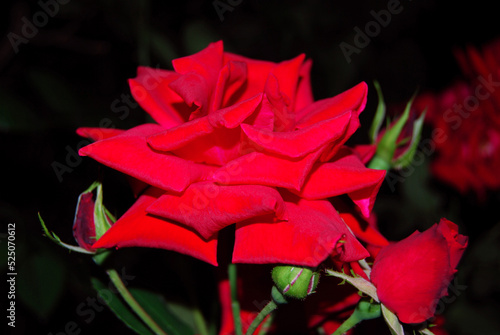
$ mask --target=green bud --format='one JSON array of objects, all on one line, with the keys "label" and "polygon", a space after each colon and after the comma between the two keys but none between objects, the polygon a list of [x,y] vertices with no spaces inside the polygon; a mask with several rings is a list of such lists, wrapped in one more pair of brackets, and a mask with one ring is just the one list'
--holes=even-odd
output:
[{"label": "green bud", "polygon": [[290,297],[300,299],[304,299],[313,292],[317,286],[319,279],[319,273],[310,268],[287,265],[277,266],[272,270],[272,278],[276,286],[285,297]]}]

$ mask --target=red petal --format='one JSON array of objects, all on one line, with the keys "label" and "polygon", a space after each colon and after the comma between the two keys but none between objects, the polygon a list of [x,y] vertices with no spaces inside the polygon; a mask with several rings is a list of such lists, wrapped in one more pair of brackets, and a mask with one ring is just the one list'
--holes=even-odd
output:
[{"label": "red petal", "polygon": [[291,189],[300,190],[308,174],[321,152],[317,151],[309,154],[302,158],[294,160],[275,157],[260,153],[254,152],[243,156],[230,162],[215,172],[213,178],[217,183],[230,185],[239,184],[254,184],[281,187]]},{"label": "red petal", "polygon": [[[273,68],[271,72],[276,78],[279,84],[279,88],[281,92],[286,97],[290,99],[294,99],[296,95],[297,88],[299,80],[299,74],[305,58],[305,54],[301,54],[293,59],[285,61],[279,63]],[[290,107],[294,105],[294,101],[291,101]]]},{"label": "red petal", "polygon": [[347,154],[344,150],[331,162],[327,163],[317,164],[310,174],[303,186],[299,195],[307,199],[321,199],[346,194],[356,203],[365,217],[369,217],[372,208],[378,191],[384,179],[385,174],[384,170],[367,169],[355,155]]},{"label": "red petal", "polygon": [[210,175],[216,168],[194,163],[168,154],[162,154],[154,151],[146,144],[146,138],[165,129],[156,125],[147,124],[136,127],[117,136],[97,142],[80,149],[79,153],[83,156],[89,156],[105,165],[134,177],[147,183],[164,189],[179,192],[184,190],[187,186],[193,182],[201,180]]},{"label": "red petal", "polygon": [[206,135],[212,132],[213,129],[208,120],[208,117],[202,117],[177,126],[156,134],[152,135],[147,138],[148,143],[153,149],[161,151],[171,151],[182,147],[195,139]]},{"label": "red petal", "polygon": [[253,97],[243,101],[237,103],[229,107],[218,110],[211,113],[208,117],[210,124],[214,127],[236,128],[238,126],[246,119],[252,114],[256,111],[262,100],[263,94],[258,94]]},{"label": "red petal", "polygon": [[95,205],[92,192],[88,192],[80,194],[75,214],[73,226],[73,235],[79,246],[87,250],[94,251],[95,249],[91,246],[95,242],[96,236],[94,218],[94,211]]},{"label": "red petal", "polygon": [[351,114],[349,111],[333,118],[299,130],[284,132],[272,132],[258,129],[252,126],[244,124],[242,126],[242,130],[250,140],[268,152],[294,158],[301,157],[314,151],[329,142],[335,140],[344,134],[345,128],[349,122]]},{"label": "red petal", "polygon": [[204,78],[207,84],[207,87],[214,87],[218,78],[219,73],[223,65],[223,45],[222,40],[214,43],[210,43],[209,46],[195,54],[173,60],[172,63],[176,73],[185,74],[192,72],[199,74]]},{"label": "red petal", "polygon": [[190,73],[183,75],[170,83],[169,86],[174,92],[178,94],[189,107],[197,109],[190,115],[189,120],[193,119],[200,116],[206,115],[208,108],[208,103],[211,92],[211,88],[202,76],[196,73]]},{"label": "red petal", "polygon": [[240,100],[245,100],[260,93],[264,93],[264,88],[268,78],[270,71],[278,64],[271,62],[252,59],[226,52],[224,54],[224,62],[236,61],[241,62],[246,64],[247,68],[247,76],[245,84],[245,90],[241,93]]},{"label": "red petal", "polygon": [[377,247],[383,247],[389,244],[388,240],[377,230],[375,219],[373,214],[367,219],[360,216],[352,205],[349,206],[344,200],[339,197],[335,197],[332,201],[333,205],[340,215],[342,219],[347,225],[356,237],[369,245]]},{"label": "red petal", "polygon": [[240,101],[239,97],[244,89],[243,85],[246,81],[247,75],[247,67],[245,62],[231,61],[224,65],[219,74],[219,75],[213,96],[211,111],[215,111],[225,106],[230,106]]},{"label": "red petal", "polygon": [[448,244],[445,238],[438,232],[436,224],[423,233],[416,232],[403,240],[383,248],[377,256],[374,263],[371,274],[371,280],[376,287],[378,296],[383,304],[397,315],[400,321],[406,323],[420,323],[433,316],[439,299],[444,295],[454,272],[453,268],[450,266]]},{"label": "red petal", "polygon": [[313,104],[314,100],[311,86],[310,73],[312,65],[312,61],[308,58],[302,65],[299,71],[299,80],[296,94],[295,99],[294,111],[298,111],[311,104]]},{"label": "red petal", "polygon": [[368,144],[364,145],[357,145],[353,148],[353,152],[357,155],[363,164],[367,164],[375,154],[377,146],[374,144]]},{"label": "red petal", "polygon": [[193,184],[180,196],[168,194],[163,195],[147,209],[149,213],[180,222],[192,228],[205,238],[209,238],[228,225],[257,216],[274,213],[278,219],[284,219],[286,210],[284,203],[278,191],[270,187],[254,185],[219,186],[210,182],[202,182]]},{"label": "red petal", "polygon": [[235,245],[233,255],[233,262],[248,263],[270,263],[293,264],[305,266],[317,266],[331,254],[341,250],[339,257],[345,261],[358,260],[370,256],[367,252],[349,231],[336,212],[331,204],[325,201],[311,201],[301,200],[296,203],[286,202],[288,214],[288,221],[283,221],[272,223],[265,218],[253,219],[237,224]]},{"label": "red petal", "polygon": [[367,83],[363,82],[350,89],[334,97],[328,99],[320,100],[297,112],[297,128],[303,128],[334,117],[347,111],[354,111],[353,115],[358,115],[365,108],[368,90]]},{"label": "red petal", "polygon": [[450,265],[452,268],[456,268],[467,246],[468,242],[468,237],[460,234],[458,234],[458,226],[454,223],[444,218],[442,218],[439,223],[438,227],[438,231],[446,238],[450,252]]},{"label": "red petal", "polygon": [[141,195],[134,205],[101,237],[93,246],[95,248],[110,248],[114,246],[118,248],[125,247],[147,247],[171,250],[194,257],[217,266],[216,251],[217,253],[217,239],[205,240],[193,231],[165,219],[159,218],[151,215],[146,212],[146,208],[150,206],[163,192],[162,190],[151,188],[143,195]]},{"label": "red petal", "polygon": [[141,106],[148,113],[161,125],[166,128],[170,128],[184,122],[191,112],[188,107],[180,97],[175,92],[170,89],[169,84],[180,76],[172,71],[161,70],[145,67],[139,67],[137,77],[133,79],[129,79],[129,84],[131,92],[135,99]]},{"label": "red petal", "polygon": [[116,129],[112,128],[99,128],[85,127],[81,127],[83,128],[78,128],[76,132],[79,136],[91,139],[94,141],[97,141],[105,139],[116,136],[124,132],[125,130]]}]

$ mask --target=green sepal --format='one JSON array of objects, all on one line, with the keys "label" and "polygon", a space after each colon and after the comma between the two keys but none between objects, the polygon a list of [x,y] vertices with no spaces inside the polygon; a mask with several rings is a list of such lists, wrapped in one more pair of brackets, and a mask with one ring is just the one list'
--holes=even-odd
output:
[{"label": "green sepal", "polygon": [[377,145],[376,156],[382,160],[389,163],[392,162],[397,146],[397,141],[409,117],[411,107],[414,97],[408,102],[404,111],[402,115],[392,127],[387,127],[386,131]]},{"label": "green sepal", "polygon": [[67,244],[61,241],[61,239],[54,233],[49,231],[41,217],[40,213],[38,213],[38,217],[45,235],[46,236],[53,242],[56,244],[69,250],[85,254],[89,254],[93,255],[97,253],[96,252],[90,251],[80,247]]},{"label": "green sepal", "polygon": [[357,277],[353,277],[340,272],[335,271],[327,269],[326,272],[327,274],[344,280],[348,282],[355,287],[360,291],[369,296],[377,302],[379,302],[379,300],[376,287],[369,281],[359,276]]},{"label": "green sepal", "polygon": [[376,143],[379,131],[384,119],[386,111],[386,107],[380,85],[378,81],[374,81],[374,85],[377,92],[378,104],[375,115],[369,130],[369,136],[372,144]]},{"label": "green sepal", "polygon": [[399,169],[409,166],[412,162],[415,154],[417,150],[418,145],[420,141],[426,111],[424,111],[419,118],[414,121],[411,142],[407,150],[397,159],[392,164],[394,168]]},{"label": "green sepal", "polygon": [[404,335],[404,330],[402,325],[396,315],[385,306],[382,303],[381,308],[383,317],[390,330],[392,335]]}]

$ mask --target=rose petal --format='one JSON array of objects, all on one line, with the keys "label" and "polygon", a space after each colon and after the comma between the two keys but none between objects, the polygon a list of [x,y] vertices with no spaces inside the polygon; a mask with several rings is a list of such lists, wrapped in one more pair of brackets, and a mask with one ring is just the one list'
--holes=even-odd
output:
[{"label": "rose petal", "polygon": [[170,89],[178,94],[183,100],[193,111],[189,116],[189,120],[206,115],[208,112],[208,103],[211,92],[210,87],[202,76],[193,72],[181,76],[169,84]]},{"label": "rose petal", "polygon": [[254,143],[268,152],[277,154],[288,157],[296,158],[301,157],[314,151],[328,142],[333,141],[342,136],[345,132],[345,128],[348,124],[351,116],[351,112],[346,112],[331,119],[323,121],[311,126],[294,131],[282,132],[270,132],[265,130],[261,130],[249,125],[243,124],[242,129],[246,136]]},{"label": "rose petal", "polygon": [[117,248],[126,247],[146,247],[166,249],[192,256],[213,265],[217,265],[217,238],[206,240],[202,238],[197,234],[189,229],[181,226],[166,219],[156,217],[147,213],[146,208],[150,206],[163,192],[162,190],[151,188],[143,195],[141,195],[134,205],[101,237],[93,246],[95,248],[110,248],[114,246]]},{"label": "rose petal", "polygon": [[247,74],[247,66],[245,62],[232,61],[228,61],[221,70],[216,84],[212,102],[211,111],[215,111],[225,106],[230,106],[241,101],[239,98],[244,89],[244,83],[246,82]]},{"label": "rose petal", "polygon": [[460,234],[458,234],[458,226],[454,223],[444,218],[442,218],[439,223],[437,228],[440,233],[446,238],[450,252],[450,265],[452,268],[456,268],[467,246],[468,242],[468,237]]},{"label": "rose petal", "polygon": [[146,143],[146,138],[163,130],[160,126],[150,124],[146,124],[131,129],[117,136],[97,142],[80,149],[79,153],[83,156],[89,156],[105,165],[134,177],[147,183],[164,189],[178,192],[182,191],[191,183],[205,178],[212,173],[215,169],[214,167],[198,164],[167,154],[158,153],[152,150]]},{"label": "rose petal", "polygon": [[313,103],[314,101],[311,85],[310,74],[311,69],[312,65],[312,61],[308,58],[302,65],[299,71],[299,81],[297,87],[297,92],[295,97],[295,101],[294,110],[299,111],[305,107]]},{"label": "rose petal", "polygon": [[297,112],[297,128],[303,128],[314,124],[324,120],[332,118],[347,111],[353,111],[356,116],[363,110],[366,104],[368,88],[366,82],[361,82],[361,83],[346,91],[332,98],[320,100]]},{"label": "rose petal", "polygon": [[82,128],[78,128],[76,132],[79,136],[91,139],[94,141],[97,141],[105,139],[116,136],[124,132],[126,130],[122,130],[113,128],[102,128],[84,127],[80,127]]},{"label": "rose petal", "polygon": [[132,94],[141,107],[153,117],[153,119],[166,128],[170,128],[184,122],[188,117],[191,112],[189,108],[179,96],[175,92],[170,89],[169,84],[180,76],[172,71],[162,70],[145,67],[138,67],[137,77],[133,79],[129,79],[129,84]]},{"label": "rose petal", "polygon": [[237,103],[226,108],[220,109],[211,113],[208,117],[210,124],[214,127],[236,128],[238,126],[246,119],[252,114],[256,111],[257,107],[261,104],[262,100],[263,94],[257,94],[257,95],[246,100]]},{"label": "rose petal", "polygon": [[228,225],[257,216],[274,213],[278,219],[285,219],[286,208],[283,201],[277,190],[266,186],[252,185],[220,186],[210,182],[199,182],[191,185],[185,192],[178,196],[166,193],[146,209],[149,213],[180,222],[192,228],[205,238],[209,238]]},{"label": "rose petal", "polygon": [[214,87],[217,81],[219,73],[223,65],[223,41],[219,41],[214,43],[210,43],[206,48],[192,55],[184,57],[178,58],[172,61],[173,66],[176,72],[180,74],[196,73],[203,77],[208,87]]},{"label": "rose petal", "polygon": [[326,201],[312,201],[300,200],[295,203],[287,201],[288,221],[282,221],[271,224],[268,217],[252,219],[237,224],[235,245],[233,255],[233,262],[248,263],[270,263],[293,264],[305,266],[317,266],[330,255],[339,251],[343,261],[358,260],[370,255],[352,235],[331,205]]},{"label": "rose petal", "polygon": [[209,122],[207,117],[202,117],[180,125],[152,135],[147,138],[148,143],[153,149],[161,151],[171,151],[180,148],[198,138],[206,135],[212,132],[213,128]]},{"label": "rose petal", "polygon": [[309,175],[301,190],[298,194],[307,199],[321,199],[346,194],[356,203],[365,217],[369,217],[372,208],[378,191],[384,179],[385,171],[366,168],[356,156],[347,152],[346,150],[342,150],[331,162],[317,164]]},{"label": "rose petal", "polygon": [[231,185],[238,184],[252,184],[282,187],[290,189],[300,190],[308,174],[321,152],[321,150],[309,154],[300,159],[291,160],[272,156],[261,153],[254,152],[233,160],[215,172],[213,176],[213,180],[221,184]]}]

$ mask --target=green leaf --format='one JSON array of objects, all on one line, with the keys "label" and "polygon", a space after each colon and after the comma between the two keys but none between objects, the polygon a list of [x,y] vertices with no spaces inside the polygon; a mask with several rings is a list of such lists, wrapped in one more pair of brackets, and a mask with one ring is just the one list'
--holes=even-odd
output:
[{"label": "green leaf", "polygon": [[156,321],[158,325],[170,335],[193,335],[195,334],[194,330],[176,316],[168,306],[164,299],[159,295],[143,289],[133,288],[129,290],[136,300],[151,317]]},{"label": "green leaf", "polygon": [[387,325],[388,325],[392,335],[404,335],[404,332],[403,327],[396,315],[386,307],[382,304],[381,305],[382,313]]},{"label": "green leaf", "polygon": [[[194,335],[195,331],[183,321],[172,311],[167,303],[160,295],[143,289],[136,288],[128,289],[134,298],[149,316],[169,335]],[[117,293],[113,292],[98,279],[92,277],[92,285],[98,291],[109,307],[117,317],[129,327],[137,333],[143,335],[147,335],[154,334],[143,322],[129,307],[121,298]]]},{"label": "green leaf", "polygon": [[123,302],[118,294],[111,290],[100,281],[96,278],[91,278],[92,285],[114,314],[131,329],[137,333],[141,335],[154,335],[153,331],[150,331],[148,327],[144,325],[142,321],[138,318],[136,314],[131,311],[127,305]]},{"label": "green leaf", "polygon": [[413,127],[412,138],[408,148],[393,164],[394,168],[400,169],[409,165],[412,163],[413,159],[420,141],[424,120],[426,112],[424,111],[418,119],[414,121]]},{"label": "green leaf", "polygon": [[30,310],[41,318],[45,318],[49,316],[62,294],[64,286],[65,274],[65,269],[64,265],[58,257],[50,252],[44,251],[31,256],[20,263],[17,277],[18,295],[23,304],[27,306]]},{"label": "green leaf", "polygon": [[374,85],[377,92],[378,100],[378,104],[376,112],[369,131],[369,135],[372,143],[376,143],[376,140],[378,136],[379,131],[384,119],[386,111],[386,107],[381,89],[380,85],[378,81],[374,81]]}]

